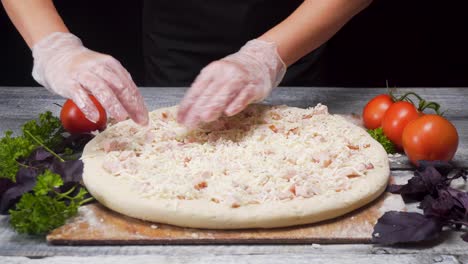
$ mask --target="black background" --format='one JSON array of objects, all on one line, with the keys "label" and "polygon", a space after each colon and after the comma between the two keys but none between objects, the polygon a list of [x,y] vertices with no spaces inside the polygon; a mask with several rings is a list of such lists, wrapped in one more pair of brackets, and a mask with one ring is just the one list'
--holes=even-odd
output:
[{"label": "black background", "polygon": [[[408,87],[412,86],[433,87],[468,86],[468,10],[464,0],[429,1],[417,0],[375,0],[370,7],[357,16],[329,41],[329,46],[324,58],[327,65],[322,81],[315,85],[322,86],[383,87],[387,79],[390,86]],[[78,1],[58,0],[55,4],[70,30],[82,39],[87,47],[116,57],[129,71],[138,85],[143,85],[144,77],[141,36],[141,1],[82,0]],[[30,51],[7,17],[3,9],[0,9],[0,86],[26,86],[37,85],[31,77],[32,60]]]}]

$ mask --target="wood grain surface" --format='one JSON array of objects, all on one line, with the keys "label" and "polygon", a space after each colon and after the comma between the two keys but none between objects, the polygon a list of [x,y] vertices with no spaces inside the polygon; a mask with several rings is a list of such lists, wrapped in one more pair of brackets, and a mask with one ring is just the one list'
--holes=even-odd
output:
[{"label": "wood grain surface", "polygon": [[367,206],[338,218],[315,224],[284,228],[266,229],[222,230],[215,230],[184,228],[168,225],[148,222],[128,217],[107,209],[99,204],[92,204],[80,208],[80,214],[65,225],[54,230],[47,236],[47,240],[50,244],[61,245],[120,245],[143,244],[285,244],[330,243],[367,243],[371,242],[373,227],[383,213],[390,210],[402,211],[406,208],[400,195],[385,194]]},{"label": "wood grain surface", "polygon": [[170,256],[158,255],[124,256],[105,256],[83,257],[52,257],[41,259],[32,259],[24,257],[0,257],[0,263],[5,264],[80,264],[84,263],[115,264],[123,264],[136,263],[143,264],[166,263],[215,264],[224,263],[235,264],[242,263],[276,264],[283,263],[303,264],[318,263],[349,264],[374,264],[378,263],[389,264],[426,264],[430,263],[447,264],[458,264],[462,263],[454,256],[446,255],[404,254],[406,255],[366,255],[344,254],[336,255],[308,254],[304,255],[288,254],[280,254],[276,253],[269,255],[219,255],[205,251],[201,254],[196,256],[188,255],[168,255]]}]

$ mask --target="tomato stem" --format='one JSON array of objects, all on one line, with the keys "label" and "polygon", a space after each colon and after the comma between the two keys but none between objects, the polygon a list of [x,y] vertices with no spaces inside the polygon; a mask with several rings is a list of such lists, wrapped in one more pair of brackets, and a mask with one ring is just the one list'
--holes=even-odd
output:
[{"label": "tomato stem", "polygon": [[435,102],[427,102],[423,100],[421,102],[420,100],[420,105],[418,109],[418,110],[422,112],[426,109],[433,109],[438,115],[442,115],[441,114],[439,110],[440,110],[440,104],[439,104]]},{"label": "tomato stem", "polygon": [[403,95],[395,100],[396,101],[405,101],[409,102],[414,105],[415,105],[414,101],[408,96],[413,96],[417,98],[419,102],[418,105],[418,111],[422,112],[426,109],[432,109],[439,115],[443,115],[440,111],[440,104],[436,103],[437,102],[427,101],[425,100],[420,96],[416,93],[412,92],[408,92]]},{"label": "tomato stem", "polygon": [[397,100],[398,101],[402,101],[408,99],[410,100],[408,96],[411,95],[415,96],[417,99],[421,101],[422,100],[424,100],[419,95],[413,92],[408,92],[406,93]]}]

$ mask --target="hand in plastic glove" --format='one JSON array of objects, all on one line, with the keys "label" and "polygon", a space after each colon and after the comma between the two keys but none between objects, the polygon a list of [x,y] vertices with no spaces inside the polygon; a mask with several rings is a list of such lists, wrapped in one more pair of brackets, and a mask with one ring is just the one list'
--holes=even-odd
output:
[{"label": "hand in plastic glove", "polygon": [[247,107],[251,102],[260,101],[270,94],[271,90],[280,83],[286,71],[286,66],[278,54],[276,44],[259,40],[253,40],[248,42],[236,53],[230,55],[222,59],[211,63],[203,69],[190,88],[181,103],[178,113],[178,122],[192,128],[196,126],[201,122],[210,122],[215,120],[220,117],[223,113],[228,116],[235,115]]},{"label": "hand in plastic glove", "polygon": [[117,60],[110,56],[95,52],[85,48],[79,38],[69,33],[55,32],[46,37],[33,46],[32,51],[34,59],[33,76],[36,81],[52,92],[73,100],[89,120],[96,122],[99,118],[99,112],[89,97],[89,93],[94,95],[112,117],[119,121],[125,120],[128,116],[138,123],[145,126],[148,122],[148,112],[145,106],[144,101],[130,75]]}]

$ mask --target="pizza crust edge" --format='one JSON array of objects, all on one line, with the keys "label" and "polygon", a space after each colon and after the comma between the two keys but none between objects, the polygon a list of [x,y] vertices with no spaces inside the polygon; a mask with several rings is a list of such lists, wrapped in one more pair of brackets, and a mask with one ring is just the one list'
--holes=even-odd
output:
[{"label": "pizza crust edge", "polygon": [[[283,227],[313,223],[337,217],[357,209],[371,202],[384,192],[388,182],[390,173],[387,154],[381,145],[369,136],[365,130],[356,126],[363,133],[368,137],[371,144],[369,151],[384,161],[382,166],[378,166],[368,173],[362,180],[356,181],[351,190],[323,195],[317,195],[310,198],[297,199],[282,201],[270,201],[259,204],[244,205],[238,208],[233,208],[221,203],[216,203],[206,200],[174,200],[151,198],[143,198],[122,183],[120,179],[109,174],[102,167],[104,155],[93,150],[97,143],[93,140],[87,144],[82,155],[90,158],[84,158],[84,164],[83,181],[89,192],[103,205],[115,211],[131,217],[149,221],[193,228],[224,229],[265,228]],[[164,109],[156,109],[160,111]]]}]

